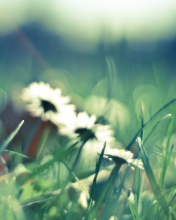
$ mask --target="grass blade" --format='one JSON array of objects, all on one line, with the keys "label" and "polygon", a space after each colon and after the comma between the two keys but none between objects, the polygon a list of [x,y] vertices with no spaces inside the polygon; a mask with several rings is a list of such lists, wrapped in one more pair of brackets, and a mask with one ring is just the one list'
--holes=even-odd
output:
[{"label": "grass blade", "polygon": [[84,193],[85,192],[87,197],[89,197],[89,194],[87,190],[82,184],[81,182],[76,175],[65,162],[66,161],[62,160],[61,161],[65,166],[74,178],[75,180],[82,189],[83,191],[84,189]]},{"label": "grass blade", "polygon": [[[169,114],[167,115],[166,115],[159,120],[158,120],[149,133],[145,139],[144,138],[143,145],[144,145],[150,137],[157,127],[162,121],[172,117],[172,116],[173,115]],[[135,153],[134,157],[137,158],[139,153],[140,153],[140,148],[138,148],[138,150],[136,154]]]},{"label": "grass blade", "polygon": [[11,150],[6,150],[6,149],[2,152],[7,153],[13,156],[17,156],[25,159],[28,159],[32,161],[35,159],[29,157],[25,155]]},{"label": "grass blade", "polygon": [[145,170],[146,173],[151,184],[155,197],[163,211],[166,216],[168,216],[169,208],[168,210],[168,205],[161,191],[159,186],[156,181],[154,174],[150,165],[149,160],[146,153],[141,140],[139,139],[141,138],[137,138],[136,142],[138,146],[141,150],[140,156],[141,154],[141,159],[143,163]]},{"label": "grass blade", "polygon": [[141,169],[140,169],[137,167],[136,166],[135,173],[133,187],[134,194],[136,195],[135,208],[136,212],[138,212],[139,203],[141,188]]},{"label": "grass blade", "polygon": [[9,135],[5,141],[1,143],[0,148],[0,154],[3,150],[4,152],[4,150],[9,144],[16,135],[22,126],[24,122],[24,120],[22,121],[21,122],[13,132]]},{"label": "grass blade", "polygon": [[89,218],[87,219],[91,220],[94,220],[96,217],[104,200],[107,197],[105,196],[109,196],[109,195],[112,191],[114,187],[115,181],[119,170],[122,164],[116,164],[111,172],[109,177],[105,184],[101,193],[98,198],[95,202],[94,206],[92,208],[89,213]]},{"label": "grass blade", "polygon": [[100,154],[100,156],[96,165],[95,174],[91,188],[90,193],[90,199],[88,207],[90,208],[90,207],[92,200],[93,195],[94,195],[96,183],[97,178],[100,168],[104,153],[106,146],[106,142],[105,142],[102,150]]},{"label": "grass blade", "polygon": [[161,112],[169,106],[176,101],[176,97],[172,99],[159,109],[148,121],[144,124],[143,125],[136,133],[128,145],[127,144],[126,150],[130,150],[133,144],[139,135],[142,131],[155,117]]},{"label": "grass blade", "polygon": [[133,218],[135,220],[139,220],[137,211],[133,206],[129,198],[128,197],[127,202],[129,207]]},{"label": "grass blade", "polygon": [[172,115],[170,114],[168,114],[166,115],[157,121],[157,122],[153,127],[150,132],[147,136],[143,142],[143,144],[145,144],[151,135],[155,130],[158,125],[163,121],[169,118],[170,120],[172,117]]},{"label": "grass blade", "polygon": [[172,186],[169,192],[166,197],[166,200],[169,205],[172,201],[173,201],[176,196],[176,186]]},{"label": "grass blade", "polygon": [[160,176],[159,184],[162,189],[163,186],[166,173],[168,167],[172,152],[173,147],[172,145],[170,149],[170,140],[172,132],[173,124],[173,118],[171,118],[169,123],[166,137],[166,145],[164,149],[163,155],[164,155],[163,161],[163,165],[162,170]]},{"label": "grass blade", "polygon": [[52,159],[51,159],[45,163],[40,165],[34,166],[36,167],[32,169],[31,173],[27,176],[24,176],[26,177],[20,179],[20,183],[21,185],[25,183],[25,182],[38,175],[47,169],[51,166],[56,162],[63,162],[63,160],[67,158],[69,154],[71,154],[74,150],[75,146],[74,145],[69,148],[65,150],[60,150],[56,153],[55,154]]}]

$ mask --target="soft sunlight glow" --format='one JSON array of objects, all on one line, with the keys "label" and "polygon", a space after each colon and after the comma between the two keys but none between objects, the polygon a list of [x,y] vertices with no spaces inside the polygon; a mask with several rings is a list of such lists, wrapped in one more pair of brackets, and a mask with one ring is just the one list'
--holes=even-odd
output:
[{"label": "soft sunlight glow", "polygon": [[48,28],[62,34],[71,41],[85,41],[94,42],[101,41],[105,42],[121,40],[123,38],[130,40],[151,40],[162,37],[165,37],[176,32],[175,24],[176,18],[176,2],[172,0],[166,1],[143,1],[139,0],[127,1],[116,1],[118,0],[102,1],[98,0],[94,1],[82,1],[80,0],[74,1],[62,0],[58,2],[52,1],[55,8],[51,8],[52,12],[53,12],[50,17],[45,17],[46,22],[48,22]]},{"label": "soft sunlight glow", "polygon": [[[48,1],[43,4],[43,1],[31,1],[27,3],[20,0],[7,0],[9,1],[1,0],[0,5],[1,10],[0,17],[0,34],[16,29],[27,23],[34,22],[42,24],[44,28],[46,28],[61,36],[67,41],[81,44],[86,47],[89,47],[89,44],[96,44],[99,42],[109,43],[107,42],[115,42],[122,39],[133,40],[156,40],[159,38],[165,38],[172,35],[175,35],[176,31],[175,23],[176,21],[176,2],[173,0],[165,0],[161,1],[157,0],[153,1],[135,0],[131,1],[127,0],[122,1],[118,0],[111,0],[107,1],[99,0],[74,0],[76,1],[62,0],[58,1],[54,0]],[[85,42],[90,43],[85,46]]]},{"label": "soft sunlight glow", "polygon": [[[30,12],[30,8],[31,4],[26,1],[20,0],[1,0],[0,3],[0,35],[3,34],[16,30],[22,25],[26,24],[32,17],[29,16],[28,12]],[[26,9],[28,8],[29,10]]]}]

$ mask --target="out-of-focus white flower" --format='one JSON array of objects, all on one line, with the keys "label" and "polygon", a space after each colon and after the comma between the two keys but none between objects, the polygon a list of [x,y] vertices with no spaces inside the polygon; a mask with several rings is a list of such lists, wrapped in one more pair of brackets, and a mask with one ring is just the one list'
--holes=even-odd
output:
[{"label": "out-of-focus white flower", "polygon": [[60,120],[64,115],[73,114],[75,108],[74,105],[72,105],[68,104],[70,100],[70,98],[69,97],[65,97],[61,95],[61,89],[57,88],[55,89],[51,88],[49,84],[45,84],[44,82],[32,82],[28,87],[23,89],[21,97],[27,104],[26,106],[26,110],[30,112],[32,116],[38,117],[42,117],[40,118],[45,121],[49,120],[55,124],[58,125],[60,121]]},{"label": "out-of-focus white flower", "polygon": [[69,116],[65,119],[64,117],[63,121],[63,125],[60,130],[60,133],[70,136],[72,138],[79,138],[83,141],[87,142],[88,140],[90,145],[98,145],[96,144],[103,146],[105,141],[108,143],[116,140],[115,139],[114,136],[113,138],[114,132],[110,127],[109,125],[96,124],[96,116],[94,115],[90,116],[85,112],[80,112],[80,113]]},{"label": "out-of-focus white flower", "polygon": [[[133,153],[129,151],[127,151],[123,149],[113,148],[109,148],[111,147],[106,146],[104,153],[104,156],[107,157],[111,158],[113,159],[115,163],[126,163],[133,167],[135,166],[141,168],[139,169],[143,169],[143,164],[141,160],[139,159],[133,159]],[[100,147],[98,153],[102,152],[101,151]]]}]

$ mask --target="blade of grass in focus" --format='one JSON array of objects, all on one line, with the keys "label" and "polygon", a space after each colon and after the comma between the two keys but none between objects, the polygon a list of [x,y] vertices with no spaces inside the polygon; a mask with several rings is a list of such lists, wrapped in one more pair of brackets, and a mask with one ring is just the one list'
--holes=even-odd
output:
[{"label": "blade of grass in focus", "polygon": [[16,135],[22,126],[24,122],[24,120],[23,120],[12,133],[8,136],[6,140],[1,143],[0,148],[0,154],[3,150],[4,152],[4,150]]}]

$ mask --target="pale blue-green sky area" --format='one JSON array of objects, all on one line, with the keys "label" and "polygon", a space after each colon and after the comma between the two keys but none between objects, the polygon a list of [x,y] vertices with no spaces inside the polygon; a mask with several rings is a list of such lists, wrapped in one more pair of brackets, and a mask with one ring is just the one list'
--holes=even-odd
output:
[{"label": "pale blue-green sky area", "polygon": [[27,24],[34,23],[40,24],[45,28],[64,38],[67,41],[76,44],[78,43],[84,45],[84,47],[96,44],[97,42],[102,41],[106,43],[113,42],[117,42],[123,39],[130,41],[147,41],[151,40],[154,41],[172,36],[176,34],[176,1],[172,0],[157,0],[153,1],[151,0],[147,1],[141,0],[111,0],[107,1],[99,0],[76,0],[72,1],[68,0],[61,0],[57,1],[55,0],[45,1],[37,0],[39,1],[32,0],[28,1],[18,0],[0,0],[0,34],[3,35]]}]

